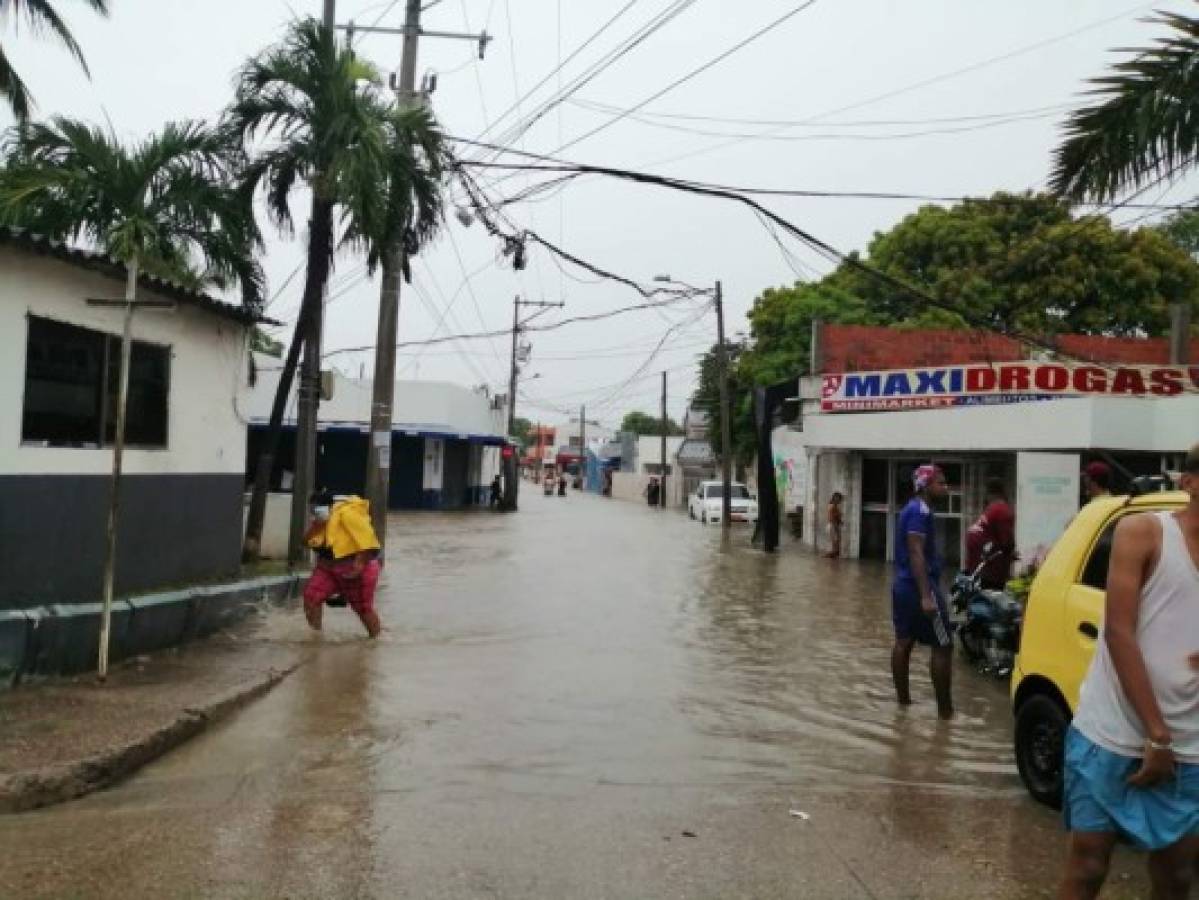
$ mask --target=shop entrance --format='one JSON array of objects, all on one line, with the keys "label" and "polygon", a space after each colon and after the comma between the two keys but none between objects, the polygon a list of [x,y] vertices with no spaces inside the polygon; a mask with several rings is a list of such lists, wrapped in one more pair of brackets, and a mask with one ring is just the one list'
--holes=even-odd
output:
[{"label": "shop entrance", "polygon": [[[862,498],[859,555],[863,557],[892,561],[897,515],[913,494],[912,475],[919,466],[928,462],[928,458],[895,458],[865,457],[862,461]],[[944,555],[946,569],[959,567],[964,553],[964,543],[966,498],[971,492],[968,488],[980,475],[987,463],[952,459],[933,459],[944,470],[949,487],[949,496],[937,512],[937,539]]]}]

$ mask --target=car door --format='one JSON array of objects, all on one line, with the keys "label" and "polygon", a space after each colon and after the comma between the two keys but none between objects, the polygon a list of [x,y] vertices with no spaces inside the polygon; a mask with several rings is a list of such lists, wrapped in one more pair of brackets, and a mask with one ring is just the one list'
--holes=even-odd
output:
[{"label": "car door", "polygon": [[1092,544],[1073,583],[1067,590],[1064,620],[1063,654],[1060,660],[1060,686],[1072,708],[1077,706],[1080,687],[1095,651],[1103,619],[1108,569],[1115,527],[1122,516],[1118,514],[1107,521]]}]

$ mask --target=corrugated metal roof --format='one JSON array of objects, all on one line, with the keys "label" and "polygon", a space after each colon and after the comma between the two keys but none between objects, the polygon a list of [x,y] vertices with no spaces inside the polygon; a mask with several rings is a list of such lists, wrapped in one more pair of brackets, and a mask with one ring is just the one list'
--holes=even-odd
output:
[{"label": "corrugated metal roof", "polygon": [[[105,254],[80,248],[19,228],[0,226],[0,246],[10,246],[38,255],[53,257],[76,266],[121,280],[125,279],[127,273],[123,264]],[[139,277],[139,285],[170,299],[196,307],[216,316],[233,320],[248,325],[259,323],[278,324],[241,305],[229,303],[151,275],[144,274]]]}]

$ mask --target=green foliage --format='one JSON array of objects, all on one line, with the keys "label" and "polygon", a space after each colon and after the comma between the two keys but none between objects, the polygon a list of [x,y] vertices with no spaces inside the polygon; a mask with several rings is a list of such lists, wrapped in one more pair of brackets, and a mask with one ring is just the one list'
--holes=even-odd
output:
[{"label": "green foliage", "polygon": [[[621,432],[628,432],[644,436],[660,436],[662,432],[662,420],[660,416],[656,417],[642,411],[630,411],[624,417],[620,428]],[[680,436],[684,433],[682,428],[671,418],[667,416],[666,425],[666,436]]]},{"label": "green foliage", "polygon": [[284,345],[281,341],[275,340],[259,327],[255,326],[251,333],[250,348],[253,352],[277,358],[282,358],[284,350]]},{"label": "green foliage", "polygon": [[262,301],[263,276],[254,255],[260,244],[250,203],[231,184],[239,159],[222,134],[196,123],[169,123],[159,132],[130,147],[120,144],[115,136],[75,120],[57,118],[46,124],[32,122],[11,131],[5,142],[6,167],[0,171],[0,223],[25,228],[64,242],[85,240],[123,263],[136,261],[146,272],[192,287],[241,285],[243,302],[255,307]]},{"label": "green foliage", "polygon": [[520,444],[522,448],[529,444],[529,434],[533,427],[533,423],[528,419],[521,417],[516,417],[514,421],[514,430],[511,436]]},{"label": "green foliage", "polygon": [[1091,80],[1098,103],[1073,112],[1066,126],[1067,138],[1056,151],[1051,186],[1056,192],[1073,199],[1110,200],[1127,190],[1166,179],[1193,165],[1199,148],[1199,122],[1194,113],[1199,87],[1199,19],[1163,12],[1154,21],[1173,30],[1155,46],[1133,51],[1131,57],[1115,65],[1110,73]]},{"label": "green foliage", "polygon": [[1172,214],[1159,224],[1154,229],[1176,246],[1188,253],[1194,259],[1199,259],[1199,210],[1181,210]]},{"label": "green foliage", "polygon": [[[67,26],[55,9],[55,4],[49,0],[0,0],[0,24],[6,24],[5,19],[19,20],[35,34],[48,34],[66,48],[86,74],[90,74],[81,49]],[[19,123],[27,122],[32,111],[33,99],[28,87],[13,67],[2,46],[0,46],[0,97],[7,101],[14,116]],[[100,15],[108,15],[108,0],[82,0]]]}]

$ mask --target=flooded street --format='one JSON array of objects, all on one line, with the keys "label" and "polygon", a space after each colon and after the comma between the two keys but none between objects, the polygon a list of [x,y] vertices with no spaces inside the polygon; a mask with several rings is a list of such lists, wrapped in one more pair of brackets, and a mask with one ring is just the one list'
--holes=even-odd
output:
[{"label": "flooded street", "polygon": [[[1052,895],[1065,842],[1057,817],[1026,798],[1012,761],[1006,686],[959,666],[954,673],[958,718],[947,725],[936,720],[923,652],[913,659],[914,708],[900,712],[893,703],[888,666],[891,634],[884,566],[811,557],[785,538],[781,553],[769,558],[749,549],[746,529],[724,550],[718,533],[680,515],[588,496],[544,499],[525,483],[519,515],[444,514],[395,517],[380,602],[384,639],[367,644],[349,611],[328,610],[324,637],[310,636],[298,611],[271,613],[261,639],[311,645],[310,660],[271,695],[111,791],[42,812],[0,818],[0,897],[1038,897]],[[1143,896],[1139,858],[1119,855],[1107,897]]]}]

